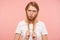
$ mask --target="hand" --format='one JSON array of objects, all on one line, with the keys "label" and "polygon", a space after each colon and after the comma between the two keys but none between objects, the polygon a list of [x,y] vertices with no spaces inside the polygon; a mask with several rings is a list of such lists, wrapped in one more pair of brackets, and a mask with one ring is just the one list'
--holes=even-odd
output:
[{"label": "hand", "polygon": [[30,35],[30,31],[29,29],[26,33],[25,40],[29,40]]},{"label": "hand", "polygon": [[33,32],[32,35],[33,40],[37,40],[37,36],[35,32]]}]

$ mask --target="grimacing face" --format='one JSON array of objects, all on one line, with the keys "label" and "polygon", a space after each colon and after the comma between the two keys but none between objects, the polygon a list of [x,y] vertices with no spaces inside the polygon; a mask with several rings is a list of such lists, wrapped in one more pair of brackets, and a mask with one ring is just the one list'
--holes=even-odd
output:
[{"label": "grimacing face", "polygon": [[26,11],[26,13],[27,19],[31,21],[35,20],[38,14],[38,12],[36,8],[34,6],[30,5]]}]

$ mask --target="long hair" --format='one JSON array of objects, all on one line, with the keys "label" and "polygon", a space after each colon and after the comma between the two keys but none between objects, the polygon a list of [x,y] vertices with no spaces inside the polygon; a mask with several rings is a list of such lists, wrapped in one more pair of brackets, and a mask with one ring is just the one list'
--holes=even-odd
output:
[{"label": "long hair", "polygon": [[[28,9],[30,5],[36,8],[37,10],[38,11],[39,11],[39,7],[37,3],[34,1],[30,1],[32,2],[29,2],[25,8],[25,11],[27,11],[27,9]],[[35,29],[35,23],[33,23],[33,32]],[[29,28],[29,21],[28,23],[28,30]]]}]

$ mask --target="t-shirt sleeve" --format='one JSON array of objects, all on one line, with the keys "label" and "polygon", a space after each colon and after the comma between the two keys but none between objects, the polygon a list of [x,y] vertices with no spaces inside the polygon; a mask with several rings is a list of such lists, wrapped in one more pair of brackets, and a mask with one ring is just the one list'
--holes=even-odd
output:
[{"label": "t-shirt sleeve", "polygon": [[19,22],[16,29],[16,33],[17,33],[21,34],[21,24]]},{"label": "t-shirt sleeve", "polygon": [[48,34],[45,24],[43,22],[42,27],[42,35]]}]

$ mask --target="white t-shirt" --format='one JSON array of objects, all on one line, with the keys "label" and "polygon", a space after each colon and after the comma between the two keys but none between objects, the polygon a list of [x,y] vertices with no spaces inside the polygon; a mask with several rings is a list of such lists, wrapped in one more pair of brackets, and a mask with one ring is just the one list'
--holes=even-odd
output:
[{"label": "white t-shirt", "polygon": [[[35,26],[36,26],[34,32],[35,32],[37,36],[37,40],[41,40],[41,35],[49,34],[48,33],[46,29],[45,25],[42,21],[38,21]],[[26,22],[25,21],[24,19],[23,21],[19,22],[17,27],[16,32],[17,33],[21,34],[24,40],[27,30],[28,30],[28,27],[26,26],[28,26]],[[32,40],[31,33],[32,35],[33,24],[29,24],[30,30],[30,36],[29,40]]]}]

